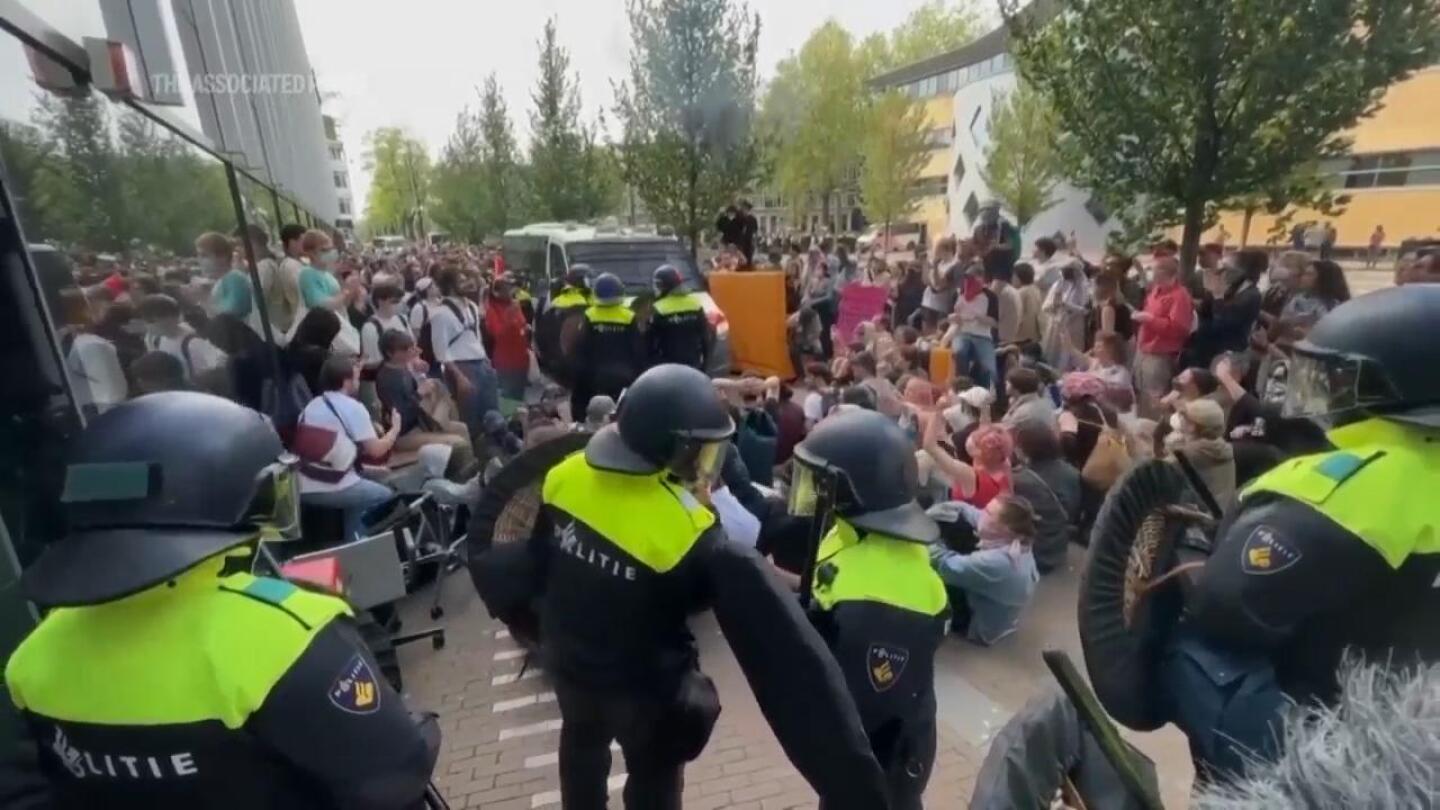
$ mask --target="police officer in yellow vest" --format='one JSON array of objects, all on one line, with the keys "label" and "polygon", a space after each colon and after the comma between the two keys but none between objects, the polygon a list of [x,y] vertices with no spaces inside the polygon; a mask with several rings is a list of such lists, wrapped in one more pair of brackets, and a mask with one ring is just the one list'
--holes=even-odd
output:
[{"label": "police officer in yellow vest", "polygon": [[249,573],[259,539],[298,534],[298,494],[294,466],[265,417],[226,400],[195,392],[157,393],[119,405],[93,421],[71,447],[63,493],[71,529],[23,574],[23,592],[47,614],[7,661],[6,688],[28,723],[59,807],[104,810],[187,808],[396,808],[419,806],[436,758],[440,734],[432,717],[415,722],[362,643],[344,601]]},{"label": "police officer in yellow vest", "polygon": [[565,345],[566,323],[572,319],[578,321],[592,302],[589,286],[590,270],[585,264],[575,264],[565,275],[561,286],[551,297],[543,311],[539,314],[534,336],[537,358],[543,370],[562,385],[570,385],[572,364],[567,360],[566,353],[571,347]]},{"label": "police officer in yellow vest", "polygon": [[1344,304],[1321,319],[1295,348],[1288,375],[1286,415],[1321,421],[1334,450],[1287,461],[1250,484],[1223,523],[1162,669],[1173,720],[1188,734],[1196,764],[1218,775],[1243,769],[1246,749],[1266,758],[1277,753],[1277,718],[1287,700],[1331,702],[1337,693],[1336,671],[1347,649],[1396,666],[1440,660],[1440,483],[1440,343],[1433,335],[1440,312],[1440,285],[1413,285],[1372,293]]},{"label": "police officer in yellow vest", "polygon": [[593,304],[587,308],[573,349],[572,420],[582,421],[591,397],[606,395],[616,400],[647,365],[643,340],[634,313],[626,304],[624,284],[613,274],[605,273],[597,278],[594,287]]},{"label": "police officer in yellow vest", "polygon": [[649,329],[650,357],[655,364],[676,363],[705,371],[713,339],[713,333],[701,300],[683,287],[683,279],[678,269],[670,265],[663,265],[655,271],[653,280],[656,297]]},{"label": "police officer in yellow vest", "polygon": [[[714,686],[698,669],[697,649],[685,620],[710,607],[788,756],[829,807],[874,810],[887,807],[882,778],[838,668],[791,594],[785,591],[753,549],[731,542],[703,500],[718,471],[734,428],[728,409],[705,374],[680,365],[662,365],[643,373],[620,401],[617,421],[597,432],[584,449],[554,466],[543,482],[541,515],[528,546],[497,545],[471,561],[477,586],[491,611],[515,628],[536,626],[530,602],[538,594],[538,623],[547,673],[552,674],[563,720],[559,756],[562,803],[566,810],[604,810],[611,763],[610,742],[619,741],[628,774],[624,792],[626,808],[680,809],[684,764],[703,750],[720,709]],[[512,594],[517,574],[529,578],[526,593]]]},{"label": "police officer in yellow vest", "polygon": [[815,519],[833,521],[818,547],[812,577],[811,618],[831,648],[847,680],[874,753],[885,772],[891,810],[919,809],[936,753],[935,700],[933,685],[933,656],[944,636],[949,613],[945,587],[931,567],[928,546],[939,538],[939,529],[917,504],[918,472],[912,443],[894,421],[872,411],[855,410],[824,419],[795,450],[796,463],[790,494],[790,512],[797,515],[815,514],[817,501],[829,506],[830,515],[815,515]]}]

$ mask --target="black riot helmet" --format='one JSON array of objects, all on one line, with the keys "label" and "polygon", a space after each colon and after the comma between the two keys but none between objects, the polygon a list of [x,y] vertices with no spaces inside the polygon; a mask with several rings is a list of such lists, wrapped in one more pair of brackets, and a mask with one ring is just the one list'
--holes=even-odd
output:
[{"label": "black riot helmet", "polygon": [[795,449],[797,463],[791,484],[790,510],[793,515],[813,514],[818,492],[828,487],[835,514],[858,528],[924,544],[939,538],[939,528],[917,503],[918,469],[912,442],[894,421],[874,411],[855,409],[824,418]]},{"label": "black riot helmet", "polygon": [[591,269],[588,265],[582,264],[573,264],[564,276],[564,286],[588,291],[590,282],[591,273]]},{"label": "black riot helmet", "polygon": [[220,397],[192,392],[163,392],[125,402],[100,415],[70,442],[62,500],[67,510],[67,533],[24,572],[22,583],[26,597],[45,607],[97,604],[121,598],[170,579],[207,558],[258,539],[287,539],[299,535],[299,497],[295,458],[286,453],[276,432],[261,414]]},{"label": "black riot helmet", "polygon": [[735,429],[727,406],[706,375],[690,367],[677,364],[662,364],[641,374],[621,397],[615,422],[601,429],[586,445],[586,460],[593,466],[610,471],[640,475],[652,474],[667,469],[681,480],[694,481],[715,476],[724,460],[725,446]]},{"label": "black riot helmet", "polygon": [[653,283],[655,291],[658,296],[664,296],[681,287],[683,283],[683,279],[678,269],[669,264],[661,266],[654,271],[653,278]]},{"label": "black riot helmet", "polygon": [[1289,373],[1285,412],[1287,416],[1312,418],[1328,424],[1341,424],[1371,415],[1431,427],[1440,427],[1440,343],[1433,334],[1440,311],[1440,284],[1416,284],[1376,291],[1345,303],[1320,319],[1304,339],[1295,345]]}]

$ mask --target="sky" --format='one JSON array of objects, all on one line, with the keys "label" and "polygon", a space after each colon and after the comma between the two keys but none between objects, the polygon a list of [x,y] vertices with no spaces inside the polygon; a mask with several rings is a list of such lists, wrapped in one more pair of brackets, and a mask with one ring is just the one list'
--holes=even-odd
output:
[{"label": "sky", "polygon": [[[559,42],[570,51],[572,72],[579,73],[581,98],[588,118],[613,106],[612,82],[628,72],[629,38],[623,0],[296,0],[307,51],[323,92],[336,94],[325,102],[326,112],[337,117],[348,156],[356,202],[363,210],[370,183],[362,168],[365,133],[380,127],[399,126],[426,144],[433,156],[439,155],[463,106],[478,107],[480,86],[493,71],[504,91],[512,119],[522,140],[527,130],[530,93],[537,78],[538,41],[547,18],[557,17]],[[857,36],[889,30],[901,22],[925,0],[749,0],[749,7],[762,18],[758,62],[763,81],[782,58],[799,48],[814,28],[832,17]]]}]

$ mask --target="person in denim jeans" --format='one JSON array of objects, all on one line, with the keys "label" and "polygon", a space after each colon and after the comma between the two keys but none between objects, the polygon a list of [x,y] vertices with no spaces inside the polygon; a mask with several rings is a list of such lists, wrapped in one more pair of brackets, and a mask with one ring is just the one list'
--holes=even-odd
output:
[{"label": "person in denim jeans", "polygon": [[969,376],[978,386],[987,387],[996,384],[997,371],[995,331],[999,318],[999,303],[997,295],[984,284],[984,266],[973,263],[966,271],[960,294],[957,298],[951,321],[958,330],[952,345],[957,373]]},{"label": "person in denim jeans", "polygon": [[480,309],[475,303],[463,297],[460,292],[460,272],[449,267],[437,275],[436,283],[444,297],[431,315],[431,339],[434,355],[452,389],[463,420],[470,432],[472,441],[483,434],[482,426],[486,413],[499,409],[497,376],[489,360],[480,332]]}]

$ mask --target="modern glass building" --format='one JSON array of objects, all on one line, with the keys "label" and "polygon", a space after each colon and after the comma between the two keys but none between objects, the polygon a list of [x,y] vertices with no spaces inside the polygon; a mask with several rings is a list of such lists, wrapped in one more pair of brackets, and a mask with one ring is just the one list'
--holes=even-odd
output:
[{"label": "modern glass building", "polygon": [[[292,1],[226,2],[219,0],[0,0],[0,357],[0,663],[37,619],[17,587],[19,574],[64,528],[64,513],[57,507],[64,443],[98,412],[139,390],[126,365],[140,339],[124,309],[146,294],[163,291],[188,308],[205,299],[209,284],[195,258],[194,240],[205,232],[233,233],[251,223],[263,227],[275,247],[282,222],[329,228],[339,215],[334,175],[314,81]],[[266,369],[239,370],[232,359],[217,371],[222,391],[249,403]],[[0,696],[0,761],[9,761],[21,733],[8,699]],[[84,342],[101,347],[116,375],[102,380],[74,348]],[[241,262],[258,287],[255,253],[246,250]],[[255,312],[256,334],[270,337],[270,319]]]}]

